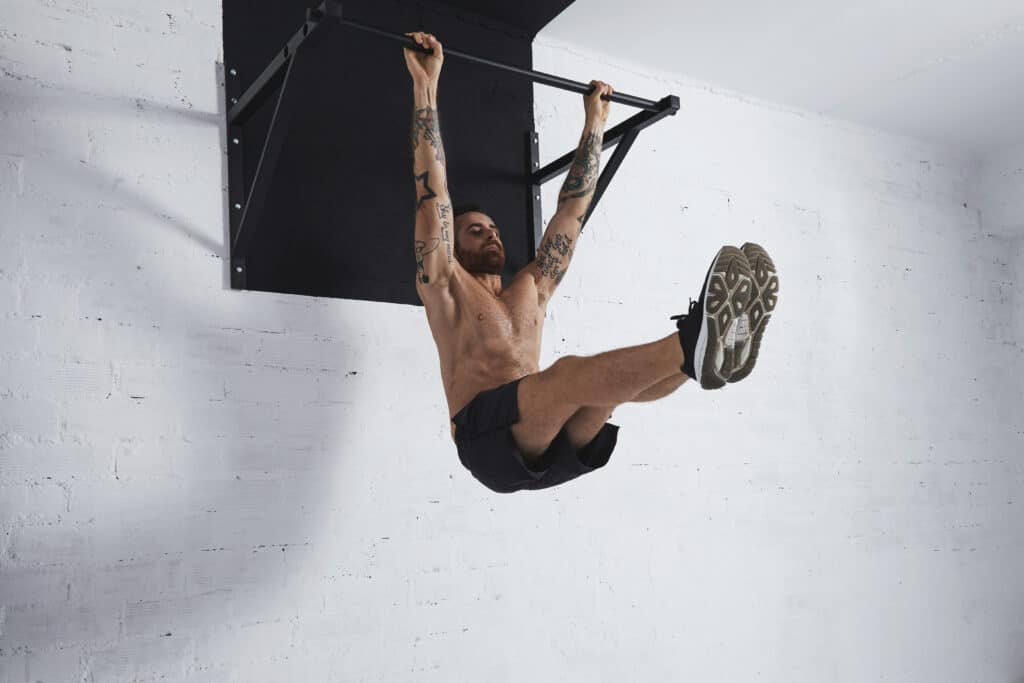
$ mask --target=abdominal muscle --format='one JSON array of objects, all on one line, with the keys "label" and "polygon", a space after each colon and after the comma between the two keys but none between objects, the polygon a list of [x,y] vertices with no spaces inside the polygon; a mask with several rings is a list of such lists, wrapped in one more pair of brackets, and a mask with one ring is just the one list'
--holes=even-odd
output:
[{"label": "abdominal muscle", "polygon": [[[478,393],[494,388],[539,371],[537,361],[525,362],[521,359],[506,358],[497,360],[492,356],[485,361],[481,359],[471,359],[463,357],[459,362],[459,367],[452,374],[451,380],[444,378],[450,416],[452,417],[475,398]],[[450,421],[451,433],[453,441],[455,437],[455,424]]]},{"label": "abdominal muscle", "polygon": [[[480,392],[540,372],[541,339],[544,329],[545,307],[538,303],[537,290],[532,280],[520,279],[505,290],[499,298],[480,294],[472,289],[456,293],[457,300],[462,298],[462,314],[450,337],[451,344],[440,344],[441,373],[450,416],[454,417]],[[450,419],[453,440],[455,440],[455,425]]]},{"label": "abdominal muscle", "polygon": [[[538,372],[541,340],[546,306],[539,302],[533,278],[527,273],[521,273],[497,298],[467,276],[453,278],[451,290],[453,309],[458,312],[450,317],[440,314],[430,317],[441,363],[441,373],[450,415],[454,416],[481,392]],[[453,442],[456,426],[449,420]]]}]

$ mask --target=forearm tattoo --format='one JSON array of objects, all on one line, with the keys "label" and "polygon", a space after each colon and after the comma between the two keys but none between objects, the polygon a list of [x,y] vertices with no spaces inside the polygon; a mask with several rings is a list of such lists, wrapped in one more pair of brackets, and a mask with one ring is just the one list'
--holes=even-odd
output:
[{"label": "forearm tattoo", "polygon": [[542,276],[553,279],[556,284],[560,283],[567,272],[568,264],[573,254],[572,239],[562,233],[556,233],[553,235],[545,238],[538,251],[537,264]]},{"label": "forearm tattoo", "polygon": [[414,154],[418,147],[422,130],[422,135],[434,150],[436,160],[440,162],[442,166],[446,166],[446,160],[439,127],[439,116],[437,110],[428,107],[418,109],[414,111],[411,133],[411,139],[412,149]]},{"label": "forearm tattoo", "polygon": [[587,196],[592,193],[595,188],[598,177],[603,140],[603,133],[588,132],[582,139],[567,177],[560,192],[558,200],[559,205],[568,200]]}]

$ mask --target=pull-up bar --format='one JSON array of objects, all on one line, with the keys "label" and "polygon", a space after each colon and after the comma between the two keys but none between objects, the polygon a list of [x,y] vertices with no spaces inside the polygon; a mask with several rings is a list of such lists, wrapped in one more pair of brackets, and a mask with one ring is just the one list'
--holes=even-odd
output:
[{"label": "pull-up bar", "polygon": [[[444,57],[453,57],[475,63],[500,69],[507,72],[526,77],[535,82],[586,95],[592,94],[595,86],[538,71],[525,69],[487,59],[450,49],[444,48]],[[393,33],[345,19],[340,19],[341,24],[401,42],[410,48],[423,53],[433,55],[433,49],[421,46],[414,40],[403,34]],[[655,112],[659,111],[657,102],[619,93],[613,93],[609,96],[602,96],[601,99],[624,104]]]},{"label": "pull-up bar", "polygon": [[[412,49],[427,54],[433,54],[433,49],[421,46],[414,40],[403,34],[391,32],[342,18],[340,0],[325,0],[318,9],[307,10],[307,21],[270,63],[237,102],[233,102],[228,112],[229,125],[243,122],[259,103],[264,99],[271,81],[276,79],[306,38],[311,36],[325,17],[332,17],[342,25],[400,42]],[[445,56],[495,68],[527,78],[538,83],[586,95],[591,94],[595,89],[593,85],[534,70],[525,69],[447,48],[444,48]],[[662,107],[658,102],[622,93],[613,93],[601,99],[636,107],[654,113],[662,112]]]},{"label": "pull-up bar", "polygon": [[[342,0],[323,0],[317,9],[307,9],[306,20],[245,91],[241,94],[236,69],[229,69],[227,85],[230,104],[227,113],[229,156],[239,158],[244,123],[280,83],[279,93],[251,186],[245,188],[240,162],[234,163],[230,185],[231,222],[233,230],[232,251],[233,281],[244,287],[245,253],[252,231],[243,228],[256,222],[262,211],[271,176],[279,155],[292,105],[284,95],[303,43],[319,34],[328,17],[340,24],[400,42],[412,49],[429,54],[434,52],[405,35],[382,30],[342,18]],[[641,130],[678,111],[680,98],[670,95],[657,102],[621,93],[613,93],[601,99],[637,107],[642,110],[608,131],[603,138],[603,150],[614,145],[617,149],[599,179],[587,216],[593,211],[616,170]],[[573,151],[540,168],[536,132],[528,131],[527,138],[528,165],[524,173],[524,181],[531,199],[527,215],[531,233],[531,251],[540,232],[540,185],[568,169],[574,156]],[[545,73],[517,67],[445,48],[444,55],[495,68],[530,79],[535,82],[586,95],[594,92],[595,86]]]}]

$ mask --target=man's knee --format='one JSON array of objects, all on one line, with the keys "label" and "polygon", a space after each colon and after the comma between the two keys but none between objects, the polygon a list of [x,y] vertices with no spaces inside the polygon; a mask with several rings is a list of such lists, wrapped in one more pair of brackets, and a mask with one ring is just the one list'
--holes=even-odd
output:
[{"label": "man's knee", "polygon": [[572,377],[582,357],[577,355],[568,355],[559,357],[549,368],[549,371],[560,380],[564,381]]},{"label": "man's knee", "polygon": [[570,444],[574,448],[579,449],[590,443],[603,428],[605,424],[612,416],[613,411],[618,406],[585,406],[577,411],[565,424],[565,428]]},{"label": "man's knee", "polygon": [[581,407],[571,402],[567,397],[570,392],[564,390],[568,380],[566,370],[568,363],[563,359],[559,359],[544,371],[526,376],[519,382],[517,390],[517,402],[520,421],[513,424],[511,429],[518,446],[524,453],[532,455],[542,453],[562,428],[567,420]]},{"label": "man's knee", "polygon": [[658,400],[667,396],[672,393],[682,385],[688,378],[681,373],[677,376],[669,377],[650,387],[649,387],[633,398],[629,402],[646,402]]},{"label": "man's knee", "polygon": [[555,362],[549,367],[554,368],[558,367],[563,368],[570,367],[576,358],[577,360],[581,356],[569,354],[571,355],[561,356],[555,360]]}]

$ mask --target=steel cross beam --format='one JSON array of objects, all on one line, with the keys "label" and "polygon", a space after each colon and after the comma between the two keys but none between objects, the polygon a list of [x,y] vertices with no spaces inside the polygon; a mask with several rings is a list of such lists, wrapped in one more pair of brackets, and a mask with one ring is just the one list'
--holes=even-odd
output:
[{"label": "steel cross beam", "polygon": [[[231,269],[232,287],[246,288],[246,252],[254,230],[248,227],[258,223],[286,134],[294,99],[286,97],[288,86],[294,74],[301,75],[303,70],[294,68],[309,39],[322,35],[323,19],[328,16],[340,18],[341,4],[339,0],[324,0],[318,10],[307,10],[306,20],[241,96],[231,97],[227,116],[229,156],[232,160],[230,176]],[[279,83],[280,87],[273,114],[260,155],[251,187],[246,188],[242,154],[243,124],[271,94]],[[227,88],[229,95],[239,89],[236,70],[230,68]]]},{"label": "steel cross beam", "polygon": [[[670,115],[675,115],[680,107],[679,97],[670,95],[657,102],[653,112],[645,109],[613,127],[603,135],[602,150],[616,145],[614,153],[599,178],[581,230],[590,217],[640,131]],[[529,166],[527,183],[531,205],[528,210],[528,219],[532,240],[529,251],[534,252],[542,235],[541,224],[540,186],[544,183],[567,171],[573,162],[577,151],[573,150],[539,169],[538,134],[532,131],[527,134]]]},{"label": "steel cross beam", "polygon": [[[246,227],[257,223],[265,203],[265,198],[283,143],[294,98],[286,98],[287,87],[302,70],[294,68],[307,41],[321,34],[325,19],[335,20],[340,24],[401,42],[411,49],[432,54],[432,50],[421,46],[408,36],[357,23],[343,18],[341,0],[323,0],[317,9],[307,9],[306,20],[245,91],[239,95],[236,70],[230,68],[227,87],[230,103],[227,114],[229,156],[233,161],[230,177],[232,285],[245,288],[245,257],[252,230]],[[670,95],[657,102],[621,93],[614,93],[604,99],[640,108],[640,112],[614,127],[604,135],[602,150],[617,144],[615,152],[600,177],[584,223],[590,216],[639,132],[668,115],[674,115],[679,109],[679,97]],[[540,236],[540,185],[570,168],[575,154],[574,150],[539,169],[538,136],[532,131],[527,134],[527,156],[529,160],[526,177],[530,200],[528,207],[530,251],[534,251]],[[260,155],[251,188],[245,188],[241,154],[242,126],[280,84],[271,122]],[[595,86],[536,71],[508,65],[446,48],[445,56],[465,60],[529,78],[535,82],[587,95],[594,91]]]}]

